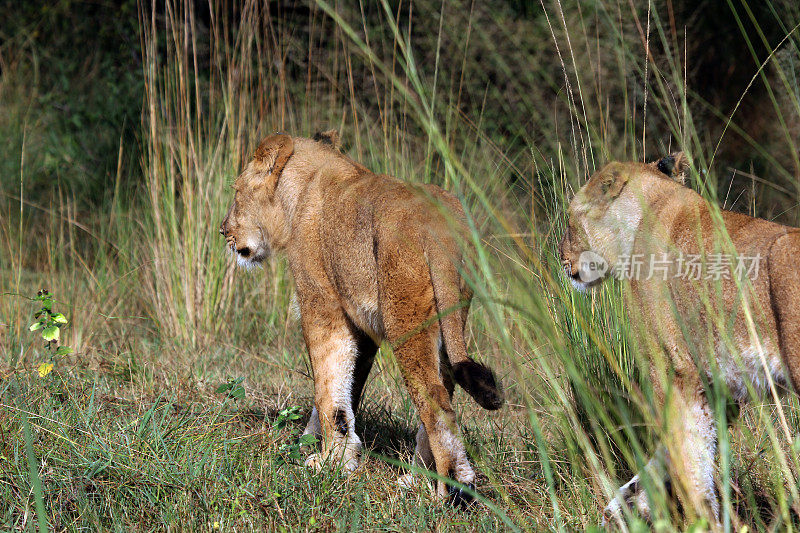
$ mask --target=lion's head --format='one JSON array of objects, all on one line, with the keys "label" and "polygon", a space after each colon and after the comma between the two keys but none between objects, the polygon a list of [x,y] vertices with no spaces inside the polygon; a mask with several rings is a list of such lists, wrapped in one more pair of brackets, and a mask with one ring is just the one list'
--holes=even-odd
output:
[{"label": "lion's head", "polygon": [[683,183],[687,161],[683,153],[676,153],[651,164],[611,162],[595,173],[569,203],[567,227],[559,247],[560,256],[565,272],[576,289],[585,290],[602,282],[623,257],[632,253],[634,239],[649,199],[656,195],[667,180]]},{"label": "lion's head", "polygon": [[[330,160],[330,154],[340,154],[339,134],[335,129],[316,133],[313,140],[292,137],[286,134],[274,134],[263,139],[256,150],[253,158],[237,178],[233,186],[235,193],[234,199],[219,229],[232,253],[236,255],[239,265],[247,267],[257,265],[269,256],[272,251],[283,249],[287,243],[289,232],[286,207],[281,200],[282,191],[292,188],[291,182],[297,182],[299,176],[307,175],[315,165],[323,165]],[[286,165],[293,156],[300,161],[283,177]]]},{"label": "lion's head", "polygon": [[220,227],[220,233],[225,237],[227,245],[236,256],[240,265],[251,266],[259,263],[269,256],[272,249],[280,249],[285,245],[286,231],[283,208],[274,194],[284,168],[294,151],[294,143],[291,136],[284,134],[276,134],[267,137],[260,143],[252,160],[238,177],[233,186],[235,193],[234,199]]}]

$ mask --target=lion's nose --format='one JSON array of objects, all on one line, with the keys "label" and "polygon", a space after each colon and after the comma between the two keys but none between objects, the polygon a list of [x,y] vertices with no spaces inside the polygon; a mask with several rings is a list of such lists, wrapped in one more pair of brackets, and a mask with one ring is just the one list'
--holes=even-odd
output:
[{"label": "lion's nose", "polygon": [[239,248],[237,249],[237,253],[238,253],[244,257],[245,257],[249,256],[251,251],[249,247],[245,246],[246,247]]},{"label": "lion's nose", "polygon": [[223,223],[221,226],[220,224],[219,231],[220,235],[225,236],[226,236],[226,231]]},{"label": "lion's nose", "polygon": [[579,275],[579,270],[576,265],[569,261],[564,260],[563,265],[564,269],[567,276],[578,279]]}]

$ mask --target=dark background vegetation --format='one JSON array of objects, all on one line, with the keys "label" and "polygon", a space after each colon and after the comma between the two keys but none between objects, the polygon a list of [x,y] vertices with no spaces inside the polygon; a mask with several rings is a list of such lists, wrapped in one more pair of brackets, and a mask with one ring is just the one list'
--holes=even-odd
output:
[{"label": "dark background vegetation", "polygon": [[[4,111],[8,114],[2,135],[5,153],[0,162],[4,195],[15,195],[23,138],[27,144],[25,195],[34,203],[46,203],[55,186],[75,198],[84,210],[99,206],[114,190],[119,173],[128,192],[135,193],[139,180],[141,119],[144,91],[139,12],[136,0],[31,2],[3,1],[0,28],[0,70]],[[493,2],[446,2],[443,7],[428,3],[393,2],[394,10],[402,16],[404,33],[410,30],[419,65],[433,78],[439,9],[446,9],[451,16],[473,17],[476,34],[466,40],[459,24],[443,29],[439,65],[462,61],[467,45],[469,61],[461,75],[440,78],[440,92],[448,95],[463,115],[481,123],[483,132],[522,170],[531,163],[530,145],[553,133],[552,127],[541,128],[541,122],[561,122],[561,133],[566,139],[569,128],[567,117],[542,117],[542,110],[556,109],[565,91],[562,68],[554,48],[550,24],[559,33],[559,20],[548,20],[539,2],[502,0]],[[800,173],[781,133],[776,132],[777,114],[764,83],[773,75],[770,68],[750,86],[755,70],[798,20],[800,9],[793,2],[740,4],[723,1],[656,0],[650,8],[660,15],[667,39],[686,55],[686,84],[693,97],[695,127],[713,144],[743,95],[735,120],[764,149],[760,150],[734,132],[727,134],[715,161],[722,188],[728,190],[732,167],[789,185]],[[313,6],[302,2],[272,1],[267,11],[280,20],[277,31],[291,37],[285,53],[287,78],[301,80],[308,77],[311,41],[315,54],[335,53],[342,43],[331,22]],[[620,4],[618,14],[584,3],[565,4],[567,15],[581,16],[589,34],[598,33],[598,42],[613,51],[614,39],[643,40],[647,3]],[[362,8],[373,46],[379,50],[390,45],[381,6],[366,2]],[[624,107],[614,105],[627,90],[642,101],[642,73],[626,87],[605,81],[604,94],[613,126],[615,113],[625,113]],[[645,153],[652,159],[666,151],[670,127],[653,114]],[[205,2],[195,2],[200,37],[196,44],[201,73],[208,70],[207,34],[210,10]],[[376,108],[382,104],[368,94],[376,90],[368,66],[355,65],[353,86]],[[620,17],[624,34],[602,36],[603,27],[615,16]],[[236,22],[238,9],[235,2],[223,2],[215,10]],[[788,111],[786,121],[797,122],[797,114],[779,88],[775,96]],[[796,72],[797,50],[791,45],[782,52],[791,72]],[[731,195],[736,198],[749,184],[749,179],[734,181]],[[650,52],[657,58],[664,58],[654,31]],[[603,75],[604,65],[576,60]],[[359,10],[358,3],[340,2],[342,10]],[[784,211],[769,207],[769,201],[761,204],[773,216]],[[777,164],[786,171],[781,175],[774,169]],[[792,221],[796,210],[782,218]],[[156,12],[165,8],[156,2]]]}]

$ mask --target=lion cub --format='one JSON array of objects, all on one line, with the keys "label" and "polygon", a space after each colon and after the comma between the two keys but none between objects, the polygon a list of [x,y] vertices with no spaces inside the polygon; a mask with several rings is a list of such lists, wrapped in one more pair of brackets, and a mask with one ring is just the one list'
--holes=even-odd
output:
[{"label": "lion cub", "polygon": [[[413,185],[369,170],[340,152],[336,131],[317,134],[313,140],[279,133],[265,138],[234,185],[235,198],[219,230],[241,265],[259,264],[275,250],[286,254],[295,282],[302,327],[314,374],[315,402],[306,433],[322,434],[323,451],[308,458],[306,464],[319,467],[326,460],[337,461],[348,472],[359,465],[361,442],[355,432],[355,413],[379,343],[385,340],[390,343],[422,422],[416,437],[415,462],[470,487],[476,479],[460,436],[451,402],[455,380],[485,409],[498,409],[504,400],[492,371],[468,357],[463,332],[472,293],[460,275],[465,241],[464,213],[457,198],[433,185]],[[438,494],[457,503],[469,502],[469,495],[438,481]]]},{"label": "lion cub", "polygon": [[[737,401],[747,400],[749,390],[768,391],[792,381],[796,390],[800,374],[800,286],[797,282],[797,262],[800,257],[800,230],[737,213],[712,209],[706,200],[681,182],[687,159],[681,153],[652,164],[612,162],[595,173],[576,195],[568,207],[568,227],[559,248],[565,272],[577,288],[584,290],[600,282],[610,273],[629,280],[628,301],[641,350],[649,351],[651,381],[665,417],[667,437],[648,467],[653,474],[665,471],[688,513],[699,512],[718,522],[719,507],[714,480],[717,426],[706,394],[715,377],[724,383]],[[619,520],[624,506],[632,505],[649,518],[649,506],[638,476],[622,487],[604,511],[604,518]]]}]

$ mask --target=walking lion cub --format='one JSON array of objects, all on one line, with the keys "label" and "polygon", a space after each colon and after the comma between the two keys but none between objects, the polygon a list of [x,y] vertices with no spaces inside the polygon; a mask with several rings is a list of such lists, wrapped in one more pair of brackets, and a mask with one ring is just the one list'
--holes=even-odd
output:
[{"label": "walking lion cub", "polygon": [[[378,347],[384,339],[390,343],[422,422],[417,434],[415,455],[417,463],[468,486],[474,486],[475,474],[460,438],[451,401],[455,380],[485,409],[499,409],[504,399],[491,370],[468,357],[463,332],[472,293],[460,274],[465,241],[464,213],[457,198],[433,185],[413,185],[385,175],[377,175],[340,152],[337,132],[324,132],[311,139],[278,134],[265,138],[234,185],[235,198],[219,230],[242,265],[260,264],[273,251],[285,252],[294,278],[303,332],[314,374],[315,406],[305,432],[323,436],[322,452],[309,457],[306,464],[319,467],[326,461],[338,463],[348,472],[358,467],[362,443],[355,432],[355,414]],[[450,488],[438,481],[438,494],[459,504],[470,500],[468,492]]]},{"label": "walking lion cub", "polygon": [[[628,302],[640,349],[648,351],[653,389],[663,409],[667,436],[647,468],[652,474],[664,472],[688,513],[700,513],[718,524],[719,506],[714,480],[717,427],[707,396],[708,388],[715,378],[724,382],[736,401],[745,401],[752,390],[763,393],[800,380],[800,284],[797,279],[800,250],[800,230],[740,214],[713,208],[703,197],[681,183],[687,160],[679,153],[652,164],[612,162],[595,173],[576,195],[568,207],[568,227],[559,248],[565,272],[577,289],[586,290],[610,275],[629,279]],[[620,520],[623,507],[634,507],[647,518],[651,512],[638,475],[620,489],[604,511],[604,519]]]}]

